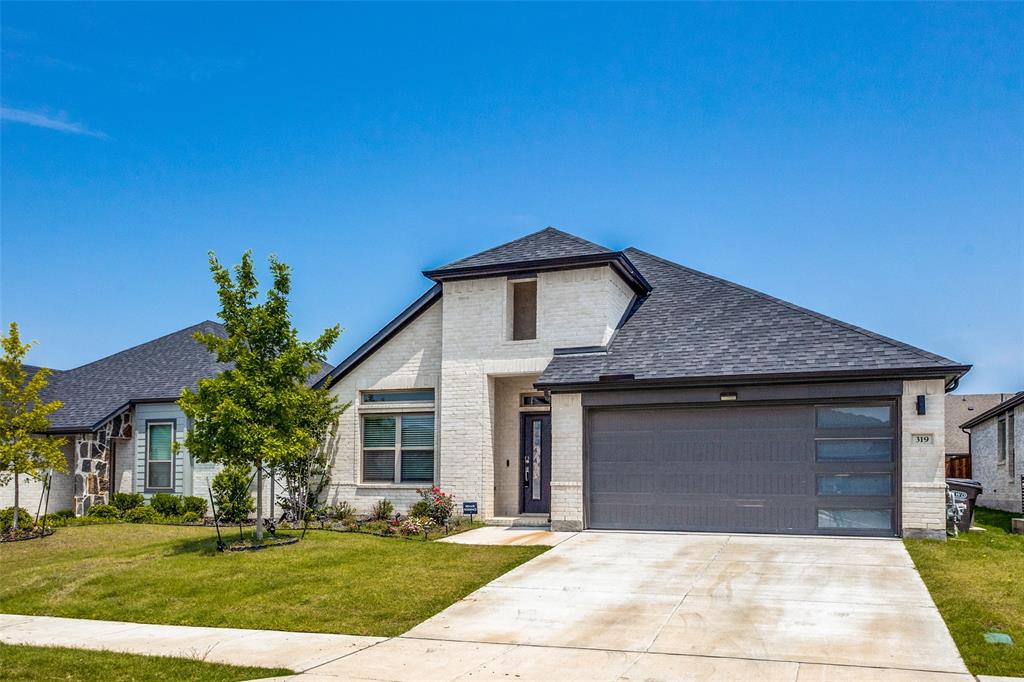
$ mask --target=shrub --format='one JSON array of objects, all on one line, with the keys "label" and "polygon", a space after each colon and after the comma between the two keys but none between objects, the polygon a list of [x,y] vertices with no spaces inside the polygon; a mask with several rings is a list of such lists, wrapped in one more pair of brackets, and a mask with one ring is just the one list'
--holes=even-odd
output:
[{"label": "shrub", "polygon": [[241,525],[247,518],[254,509],[254,503],[248,487],[249,479],[249,472],[246,467],[238,466],[228,466],[221,470],[214,478],[212,482],[212,488],[214,496],[215,511],[219,521]]},{"label": "shrub", "polygon": [[182,508],[182,513],[185,515],[192,513],[201,518],[206,516],[208,504],[207,500],[201,497],[195,496],[186,496],[181,498]]},{"label": "shrub", "polygon": [[163,516],[172,517],[182,515],[182,501],[180,497],[176,495],[168,493],[155,493],[150,500],[150,505],[155,512]]},{"label": "shrub", "polygon": [[454,510],[454,499],[452,495],[444,493],[437,486],[427,489],[417,490],[422,499],[414,505],[410,515],[418,515],[417,511],[427,517],[438,526],[445,526],[450,519]]},{"label": "shrub", "polygon": [[111,499],[111,505],[116,508],[122,517],[130,510],[142,506],[145,502],[143,494],[139,493],[132,493],[118,492],[113,495]]},{"label": "shrub", "polygon": [[[14,513],[14,507],[8,507],[0,511],[0,533],[5,533],[11,530],[13,525]],[[18,523],[19,529],[30,529],[33,525],[33,519],[30,513],[24,508],[19,508],[18,513]]]},{"label": "shrub", "polygon": [[87,516],[99,518],[104,518],[109,519],[121,517],[120,511],[113,505],[109,504],[96,504],[89,507],[87,511]]},{"label": "shrub", "polygon": [[124,517],[127,522],[134,523],[155,523],[162,520],[162,516],[151,506],[141,506],[129,510]]},{"label": "shrub", "polygon": [[382,520],[374,520],[363,525],[363,530],[372,533],[379,535],[390,535],[392,530],[389,522]]},{"label": "shrub", "polygon": [[186,511],[181,518],[182,523],[197,523],[201,522],[202,518],[196,511]]},{"label": "shrub", "polygon": [[388,499],[384,498],[374,504],[371,513],[373,520],[389,520],[394,514],[394,506]]},{"label": "shrub", "polygon": [[355,514],[355,511],[351,504],[346,501],[342,501],[334,505],[331,505],[326,508],[326,516],[332,520],[345,521],[354,518]]}]

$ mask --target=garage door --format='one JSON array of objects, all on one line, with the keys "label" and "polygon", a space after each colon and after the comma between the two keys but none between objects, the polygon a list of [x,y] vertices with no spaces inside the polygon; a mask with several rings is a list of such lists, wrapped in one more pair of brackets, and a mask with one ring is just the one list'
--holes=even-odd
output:
[{"label": "garage door", "polygon": [[898,535],[898,449],[895,439],[895,406],[891,403],[874,404],[699,407],[594,408],[588,411],[587,472],[587,526],[598,529],[672,530],[809,534]]}]

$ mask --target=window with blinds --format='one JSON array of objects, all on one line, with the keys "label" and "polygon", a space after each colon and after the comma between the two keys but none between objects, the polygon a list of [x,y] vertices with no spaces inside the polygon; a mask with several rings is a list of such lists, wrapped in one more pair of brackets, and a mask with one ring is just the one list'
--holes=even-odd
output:
[{"label": "window with blinds", "polygon": [[434,464],[435,418],[433,413],[416,413],[397,415],[364,415],[363,420],[362,443],[362,478],[364,482],[412,483],[432,483],[434,478]]},{"label": "window with blinds", "polygon": [[172,490],[174,486],[173,457],[173,423],[167,422],[165,423],[152,423],[147,425],[146,488],[154,490]]}]

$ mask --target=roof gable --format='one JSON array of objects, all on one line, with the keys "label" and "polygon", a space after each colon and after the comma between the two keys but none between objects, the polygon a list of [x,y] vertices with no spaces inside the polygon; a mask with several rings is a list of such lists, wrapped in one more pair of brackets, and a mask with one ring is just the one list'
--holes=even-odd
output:
[{"label": "roof gable", "polygon": [[[225,336],[223,324],[208,320],[122,351],[79,367],[53,374],[43,392],[45,400],[60,400],[65,404],[50,417],[50,431],[90,431],[117,413],[130,402],[176,400],[184,388],[195,388],[200,379],[215,376],[231,366],[216,361],[216,357],[193,337],[199,331]],[[311,379],[317,380],[332,367],[325,363],[323,370]]]},{"label": "roof gable", "polygon": [[631,376],[637,381],[660,381],[764,375],[784,376],[887,373],[896,370],[935,371],[939,374],[962,374],[967,368],[940,356],[727,281],[691,269],[632,248],[624,252],[652,286],[652,293],[641,302],[615,335],[605,352],[556,355],[538,381],[538,385],[583,384],[598,382],[601,376]]},{"label": "roof gable", "polygon": [[610,249],[551,227],[547,227],[541,230],[481,252],[455,261],[428,272],[441,273],[472,268],[500,266],[527,262],[606,255],[616,253]]}]

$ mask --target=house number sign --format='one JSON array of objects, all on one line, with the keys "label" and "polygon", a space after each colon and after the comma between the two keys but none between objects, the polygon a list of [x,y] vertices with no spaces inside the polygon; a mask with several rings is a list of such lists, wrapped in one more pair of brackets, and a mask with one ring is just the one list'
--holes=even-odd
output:
[{"label": "house number sign", "polygon": [[933,442],[933,434],[913,434],[911,437],[913,445],[931,445]]}]

